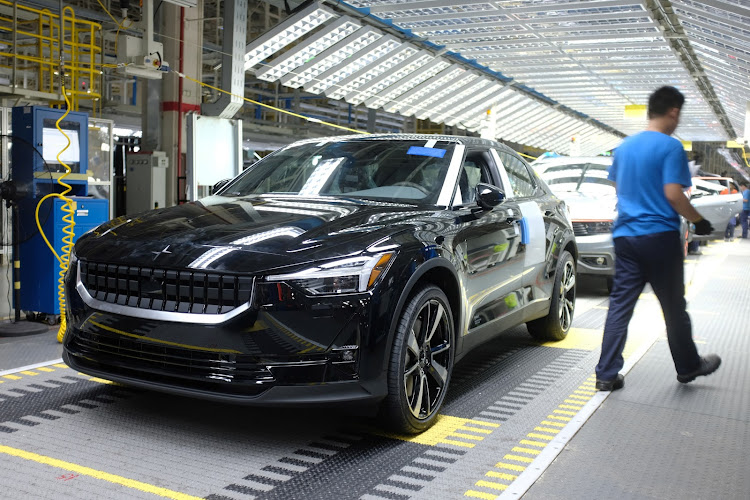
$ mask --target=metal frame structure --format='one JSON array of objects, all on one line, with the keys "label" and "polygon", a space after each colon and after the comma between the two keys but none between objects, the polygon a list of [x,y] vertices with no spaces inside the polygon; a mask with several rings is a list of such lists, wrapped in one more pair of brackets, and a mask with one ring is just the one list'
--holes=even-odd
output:
[{"label": "metal frame structure", "polygon": [[[618,143],[623,134],[611,127],[547,97],[459,54],[444,49],[344,3],[313,3],[291,15],[246,46],[245,69],[251,71],[257,78],[314,93],[342,99],[354,105],[363,104],[368,107],[462,127],[474,132],[480,129],[487,110],[497,106],[508,111],[511,104],[516,113],[512,118],[512,138],[549,150],[553,142],[563,144],[557,134],[559,129],[550,127],[545,135],[535,137],[533,133],[538,122],[530,119],[527,112],[532,109],[535,116],[546,124],[558,119],[564,119],[578,135],[592,128],[596,128],[605,140],[591,142],[592,154],[606,145]],[[501,111],[496,117],[498,124],[510,117]],[[511,133],[510,127],[499,127]]]}]

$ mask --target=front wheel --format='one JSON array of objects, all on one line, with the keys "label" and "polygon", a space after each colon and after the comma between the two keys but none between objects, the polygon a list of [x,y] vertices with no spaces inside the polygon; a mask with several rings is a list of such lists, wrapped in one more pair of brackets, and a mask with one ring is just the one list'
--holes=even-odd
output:
[{"label": "front wheel", "polygon": [[567,251],[563,251],[559,259],[555,275],[555,281],[551,299],[549,312],[547,316],[528,322],[527,328],[532,337],[540,341],[556,341],[563,340],[567,335],[571,326],[575,307],[576,289],[576,275],[575,262],[571,254]]},{"label": "front wheel", "polygon": [[387,425],[397,432],[412,434],[422,432],[432,425],[444,400],[452,371],[455,351],[452,312],[447,298],[441,289],[433,285],[427,285],[416,292],[405,307],[395,334],[388,370],[388,394],[380,410]]}]

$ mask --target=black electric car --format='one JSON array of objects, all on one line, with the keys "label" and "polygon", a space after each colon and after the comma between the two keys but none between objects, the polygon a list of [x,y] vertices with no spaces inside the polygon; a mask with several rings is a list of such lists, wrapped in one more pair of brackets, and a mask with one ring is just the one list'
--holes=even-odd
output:
[{"label": "black electric car", "polygon": [[401,134],[324,138],[298,142],[267,156],[209,197],[199,201],[112,220],[78,239],[66,281],[67,328],[64,341],[64,361],[75,370],[126,384],[202,398],[256,405],[292,405],[345,403],[377,404],[390,426],[404,432],[420,432],[431,425],[445,397],[454,364],[472,348],[512,327],[526,322],[530,334],[541,340],[562,340],[570,328],[575,304],[577,248],[566,207],[513,151],[502,144],[475,138]]}]

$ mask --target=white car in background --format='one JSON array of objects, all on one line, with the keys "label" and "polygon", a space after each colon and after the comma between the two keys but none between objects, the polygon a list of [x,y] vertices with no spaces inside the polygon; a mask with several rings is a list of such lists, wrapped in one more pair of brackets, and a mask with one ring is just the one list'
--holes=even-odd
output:
[{"label": "white car in background", "polygon": [[742,209],[742,196],[739,191],[739,187],[733,179],[726,177],[703,176],[703,177],[692,177],[692,187],[690,191],[690,197],[691,203],[702,216],[710,222],[713,227],[712,234],[703,236],[693,235],[693,240],[704,241],[723,238],[727,226],[732,217],[736,216]]},{"label": "white car in background", "polygon": [[612,234],[613,223],[616,216],[616,199],[615,183],[607,179],[609,167],[612,163],[612,157],[567,157],[562,156],[541,158],[530,165],[556,195],[565,201],[568,206],[579,251],[577,266],[577,273],[605,277],[608,290],[611,290],[614,268],[615,255]]}]

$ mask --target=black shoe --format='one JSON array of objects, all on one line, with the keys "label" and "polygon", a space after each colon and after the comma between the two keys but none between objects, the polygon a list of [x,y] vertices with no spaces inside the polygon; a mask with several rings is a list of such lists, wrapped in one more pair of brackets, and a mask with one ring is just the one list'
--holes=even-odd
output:
[{"label": "black shoe", "polygon": [[601,380],[597,380],[595,386],[597,391],[612,391],[620,389],[624,387],[624,377],[622,374],[618,374],[616,379],[607,381]]},{"label": "black shoe", "polygon": [[708,375],[716,371],[719,367],[721,363],[721,358],[715,354],[709,354],[701,358],[699,368],[692,372],[683,375],[678,374],[677,377],[678,382],[683,383],[689,383],[699,376],[703,376]]}]

